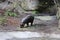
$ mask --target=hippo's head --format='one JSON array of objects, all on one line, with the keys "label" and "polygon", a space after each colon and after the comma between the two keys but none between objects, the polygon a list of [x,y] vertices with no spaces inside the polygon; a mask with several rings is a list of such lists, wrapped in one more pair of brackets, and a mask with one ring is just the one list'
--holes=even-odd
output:
[{"label": "hippo's head", "polygon": [[20,28],[23,28],[24,26],[23,22],[21,25],[20,23]]}]

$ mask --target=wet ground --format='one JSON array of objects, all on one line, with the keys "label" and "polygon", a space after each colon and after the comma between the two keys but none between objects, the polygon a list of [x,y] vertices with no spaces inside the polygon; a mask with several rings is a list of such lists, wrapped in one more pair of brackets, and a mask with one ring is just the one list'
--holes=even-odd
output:
[{"label": "wet ground", "polygon": [[34,32],[26,31],[22,32],[20,31],[18,32],[0,32],[0,40],[60,40],[60,34],[54,34],[52,33],[53,34],[43,33]]}]

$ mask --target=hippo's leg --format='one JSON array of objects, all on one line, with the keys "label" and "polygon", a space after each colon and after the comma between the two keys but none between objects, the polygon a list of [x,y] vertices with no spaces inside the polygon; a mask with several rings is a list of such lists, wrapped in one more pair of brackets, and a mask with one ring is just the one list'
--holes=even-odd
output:
[{"label": "hippo's leg", "polygon": [[29,23],[27,23],[27,28],[29,25]]},{"label": "hippo's leg", "polygon": [[31,27],[33,24],[33,20],[31,23]]}]

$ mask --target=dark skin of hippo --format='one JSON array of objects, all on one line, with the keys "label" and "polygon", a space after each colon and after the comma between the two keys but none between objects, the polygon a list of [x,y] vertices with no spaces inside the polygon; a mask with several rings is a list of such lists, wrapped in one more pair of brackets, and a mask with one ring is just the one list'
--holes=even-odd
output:
[{"label": "dark skin of hippo", "polygon": [[30,16],[25,16],[27,17],[23,18],[24,19],[22,23],[21,25],[20,23],[21,28],[23,28],[26,23],[28,28],[30,22],[32,27],[34,19],[34,16],[28,15]]}]

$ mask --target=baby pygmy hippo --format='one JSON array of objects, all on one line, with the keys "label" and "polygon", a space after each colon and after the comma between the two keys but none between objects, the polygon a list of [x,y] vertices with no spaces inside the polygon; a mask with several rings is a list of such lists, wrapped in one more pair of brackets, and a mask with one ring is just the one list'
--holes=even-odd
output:
[{"label": "baby pygmy hippo", "polygon": [[34,19],[34,16],[30,15],[28,15],[24,18],[23,18],[21,22],[22,22],[20,25],[22,29],[25,25],[26,23],[28,28],[30,22],[32,27]]}]

